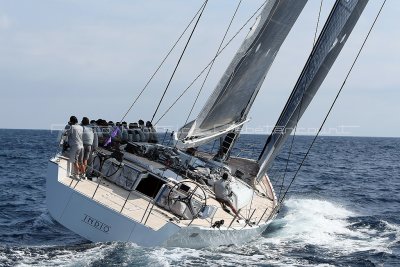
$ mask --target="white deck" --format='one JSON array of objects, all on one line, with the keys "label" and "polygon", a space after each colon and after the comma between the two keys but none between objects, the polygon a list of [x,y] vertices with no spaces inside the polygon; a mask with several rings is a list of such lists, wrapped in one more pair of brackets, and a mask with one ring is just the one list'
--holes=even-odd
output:
[{"label": "white deck", "polygon": [[[218,201],[215,200],[211,194],[208,194],[207,205],[214,205],[218,208],[213,218],[189,220],[178,220],[175,215],[153,204],[150,198],[134,190],[130,192],[111,182],[101,178],[98,182],[87,180],[77,180],[70,178],[67,174],[67,169],[68,161],[61,157],[58,163],[59,169],[58,181],[74,190],[127,217],[147,226],[154,230],[158,230],[170,222],[182,227],[190,225],[209,228],[216,221],[221,220],[225,221],[224,227],[241,229],[247,226],[244,220],[234,220],[234,216],[224,211]],[[240,210],[240,215],[246,219],[250,219],[251,222],[258,223],[262,216],[261,224],[267,221],[270,216],[275,204],[273,199],[274,197],[270,184],[266,177],[256,187],[258,191],[263,193],[266,197],[255,193],[251,203]]]}]

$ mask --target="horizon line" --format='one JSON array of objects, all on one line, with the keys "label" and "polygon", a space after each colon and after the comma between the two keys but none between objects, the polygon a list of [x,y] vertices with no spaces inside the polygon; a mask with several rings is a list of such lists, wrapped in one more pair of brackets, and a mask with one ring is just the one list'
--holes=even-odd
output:
[{"label": "horizon line", "polygon": [[[324,137],[349,137],[356,138],[354,137],[363,138],[400,138],[400,136],[376,136],[364,135],[366,136],[358,135],[331,135],[321,134],[317,136]],[[47,131],[62,131],[60,130],[45,129],[39,128],[34,129],[30,128],[0,128],[0,130],[18,130]],[[267,136],[271,134],[272,133],[241,133],[241,135],[260,135]],[[296,134],[296,136],[307,137],[313,137],[316,135],[306,134]],[[168,131],[161,131],[157,133],[164,134]]]}]

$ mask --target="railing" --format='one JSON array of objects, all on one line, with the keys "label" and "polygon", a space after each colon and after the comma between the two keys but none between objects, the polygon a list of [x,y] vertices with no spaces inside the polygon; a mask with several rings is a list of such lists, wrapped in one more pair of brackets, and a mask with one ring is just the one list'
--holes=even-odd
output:
[{"label": "railing", "polygon": [[[78,186],[84,181],[71,178],[68,178],[72,180],[68,184],[69,187],[95,201],[107,206],[107,207],[127,216],[134,220],[139,222],[144,225],[148,224],[147,223],[150,216],[154,216],[163,222],[167,223],[171,221],[172,217],[168,217],[167,214],[160,216],[160,212],[154,209],[155,201],[137,191],[133,190],[126,190],[106,180],[104,174],[96,170],[92,169],[98,177],[96,182],[90,181],[91,184],[95,183],[96,185],[92,193],[88,193],[87,190],[82,190],[85,188]],[[145,208],[129,201],[132,196],[136,196],[141,199],[147,202],[147,207]],[[114,192],[110,192],[114,189],[112,187],[101,185],[105,181],[114,186],[119,188],[120,192],[128,193],[126,197],[120,194]],[[98,193],[102,191],[112,195],[113,200],[109,198],[109,201],[113,201],[112,204],[108,203],[103,200],[108,198],[101,195],[100,197]],[[132,207],[137,210],[133,214],[127,211],[127,204],[129,203],[129,207]],[[70,163],[68,160],[66,169],[59,165],[59,169],[60,168],[64,169],[67,173],[70,167],[68,167]],[[119,200],[117,199],[122,200],[120,205],[114,200]],[[146,225],[152,228],[155,228],[150,225]],[[149,209],[150,205],[152,207]]]},{"label": "railing", "polygon": [[[104,205],[141,223],[146,226],[151,215],[166,223],[175,221],[184,225],[189,226],[196,220],[200,218],[194,218],[191,220],[179,220],[172,214],[164,214],[160,217],[160,211],[153,209],[157,206],[156,201],[158,194],[152,199],[133,189],[136,183],[133,183],[131,190],[127,190],[106,180],[104,174],[92,168],[93,173],[94,171],[98,177],[96,182],[91,181],[91,183],[97,183],[91,195],[84,191],[78,186],[81,182],[81,180],[77,180],[70,178],[71,180],[68,186],[96,201]],[[242,227],[251,226],[249,227],[257,226],[262,222],[268,210],[268,207],[264,210],[260,218],[252,218],[256,212],[256,209],[244,209],[240,210],[241,216],[243,218],[239,218],[235,215],[229,214],[224,211],[223,216],[217,211],[223,208],[218,207],[212,217],[201,219],[207,221],[207,223],[211,228],[216,221],[224,220],[231,218],[229,222],[225,222],[224,225],[228,225],[226,229],[231,229],[237,219],[244,219],[245,225]],[[133,214],[126,211],[128,203],[132,195],[137,197],[147,202],[146,208],[142,207],[131,202],[128,204],[139,211]],[[113,205],[100,200],[105,196],[97,197],[99,191],[105,191],[110,194],[111,194],[116,198],[122,199],[121,204],[118,204],[114,201]],[[110,184],[118,188],[127,194],[126,197],[110,191],[111,187],[101,185],[104,180]],[[69,161],[67,161],[67,169],[63,169],[67,172],[68,168]],[[64,167],[59,165],[60,169]],[[207,192],[209,189],[206,185]],[[166,212],[170,212],[167,209]],[[256,222],[253,220],[259,220]]]}]

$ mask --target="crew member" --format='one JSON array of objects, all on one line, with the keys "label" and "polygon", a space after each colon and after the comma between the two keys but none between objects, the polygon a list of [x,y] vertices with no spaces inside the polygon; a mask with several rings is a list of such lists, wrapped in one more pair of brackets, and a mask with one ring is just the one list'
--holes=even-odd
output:
[{"label": "crew member", "polygon": [[75,179],[79,179],[79,175],[84,172],[82,164],[81,158],[83,147],[82,134],[83,136],[83,127],[78,124],[78,120],[75,116],[71,116],[69,122],[70,126],[68,130],[67,129],[65,134],[68,138],[68,143],[70,147],[69,158],[70,161],[73,165],[72,177]]},{"label": "crew member", "polygon": [[235,208],[232,203],[232,201],[230,197],[232,195],[232,191],[230,185],[229,178],[229,174],[225,171],[222,176],[222,179],[220,179],[214,183],[214,193],[215,191],[216,200],[220,202],[222,206],[222,207],[225,211],[229,212],[229,210],[225,207],[227,206],[234,212],[237,217],[241,217],[240,216]]},{"label": "crew member", "polygon": [[82,135],[83,149],[81,159],[82,157],[82,171],[80,175],[81,178],[85,179],[86,177],[86,171],[88,160],[91,154],[94,141],[94,134],[93,130],[89,125],[89,120],[87,117],[83,117],[81,124],[82,124],[83,131]]}]

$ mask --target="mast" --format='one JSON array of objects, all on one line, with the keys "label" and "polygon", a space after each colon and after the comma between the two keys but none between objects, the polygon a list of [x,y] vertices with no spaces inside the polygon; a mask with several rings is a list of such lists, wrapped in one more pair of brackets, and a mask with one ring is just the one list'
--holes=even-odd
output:
[{"label": "mast", "polygon": [[245,123],[247,118],[248,113],[261,86],[281,46],[308,0],[270,0],[266,4],[249,33],[244,41],[200,113],[196,119],[182,127],[177,136],[178,141],[177,146],[183,148],[194,147],[204,143],[209,142],[236,129]]},{"label": "mast", "polygon": [[347,40],[365,7],[369,0],[337,0],[334,5],[326,22],[293,90],[272,132],[268,138],[260,155],[258,161],[260,168],[256,179],[260,179],[266,172],[281,149],[283,145],[296,125],[310,103],[335,61]]}]

